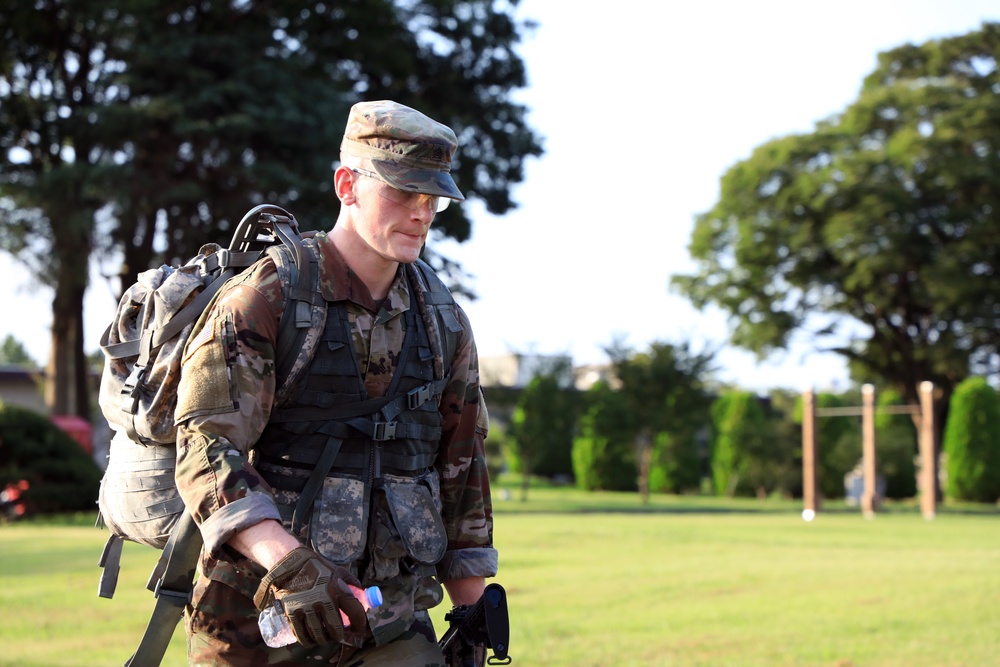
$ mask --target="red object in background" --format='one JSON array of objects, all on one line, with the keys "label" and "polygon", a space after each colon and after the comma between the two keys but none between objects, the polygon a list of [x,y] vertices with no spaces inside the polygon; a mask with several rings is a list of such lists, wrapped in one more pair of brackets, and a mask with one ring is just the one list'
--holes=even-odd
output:
[{"label": "red object in background", "polygon": [[93,454],[92,433],[92,426],[85,420],[79,416],[71,415],[52,415],[51,421],[81,445],[88,454]]},{"label": "red object in background", "polygon": [[25,515],[26,511],[26,506],[24,502],[18,502],[23,494],[30,486],[28,480],[21,480],[17,482],[9,484],[0,492],[0,507],[3,507],[5,512],[9,514],[11,518],[19,517]]}]

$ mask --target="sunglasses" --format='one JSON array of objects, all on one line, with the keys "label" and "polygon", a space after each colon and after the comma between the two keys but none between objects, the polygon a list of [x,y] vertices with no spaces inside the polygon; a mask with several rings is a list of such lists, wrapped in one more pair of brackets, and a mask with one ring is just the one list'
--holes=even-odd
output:
[{"label": "sunglasses", "polygon": [[379,196],[391,202],[412,210],[419,210],[428,206],[434,213],[439,213],[447,208],[450,203],[451,198],[412,192],[407,192],[393,187],[382,179],[377,173],[351,167],[352,172],[378,181],[382,184],[378,192]]}]

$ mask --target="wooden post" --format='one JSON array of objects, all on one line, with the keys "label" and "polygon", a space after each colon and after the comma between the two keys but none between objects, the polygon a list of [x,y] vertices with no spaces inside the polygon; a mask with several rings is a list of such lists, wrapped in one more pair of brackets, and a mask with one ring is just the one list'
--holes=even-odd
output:
[{"label": "wooden post", "polygon": [[863,442],[863,466],[864,488],[862,499],[862,510],[864,515],[869,518],[874,516],[878,508],[875,445],[875,427],[874,412],[875,404],[874,385],[865,383],[862,388],[862,420]]},{"label": "wooden post", "polygon": [[923,517],[929,520],[935,518],[937,501],[936,494],[938,471],[938,462],[935,452],[934,432],[933,383],[925,381],[919,385],[920,401],[920,411],[919,450],[921,465],[918,483],[920,495],[920,506]]},{"label": "wooden post", "polygon": [[808,521],[815,517],[820,508],[820,499],[817,489],[817,482],[818,478],[816,460],[816,419],[813,389],[809,388],[803,393],[802,452],[803,478],[803,518]]}]

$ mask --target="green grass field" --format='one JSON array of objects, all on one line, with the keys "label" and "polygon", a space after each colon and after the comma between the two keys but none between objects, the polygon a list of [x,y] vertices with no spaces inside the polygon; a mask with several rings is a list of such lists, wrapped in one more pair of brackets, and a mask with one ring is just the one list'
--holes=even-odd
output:
[{"label": "green grass field", "polygon": [[[851,667],[977,667],[1000,664],[1000,515],[995,508],[943,508],[934,521],[925,521],[912,506],[895,506],[867,521],[856,511],[837,506],[808,523],[800,518],[798,505],[784,501],[727,501],[711,498],[656,497],[645,507],[634,494],[585,494],[570,490],[532,489],[528,501],[496,500],[495,540],[501,554],[499,582],[507,588],[511,619],[510,652],[516,666],[624,666],[633,665],[757,667],[794,666]],[[0,526],[0,667],[87,667],[123,664],[144,629],[153,598],[143,587],[157,552],[135,544],[126,545],[119,589],[113,601],[97,598],[98,560],[106,534],[79,521],[79,525],[29,523]],[[177,630],[164,666],[185,665],[182,630]],[[434,614],[439,623],[445,611],[443,604]]]}]

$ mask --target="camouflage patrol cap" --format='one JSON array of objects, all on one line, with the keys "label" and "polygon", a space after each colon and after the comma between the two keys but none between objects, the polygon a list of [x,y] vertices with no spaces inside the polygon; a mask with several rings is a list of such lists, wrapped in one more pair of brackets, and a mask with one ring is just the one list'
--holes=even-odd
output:
[{"label": "camouflage patrol cap", "polygon": [[457,138],[452,129],[411,108],[392,101],[384,100],[357,103],[351,109],[341,148],[342,153],[370,160],[375,171],[390,185],[400,190],[445,197],[458,200],[465,200],[450,174],[451,161],[457,146]]}]

